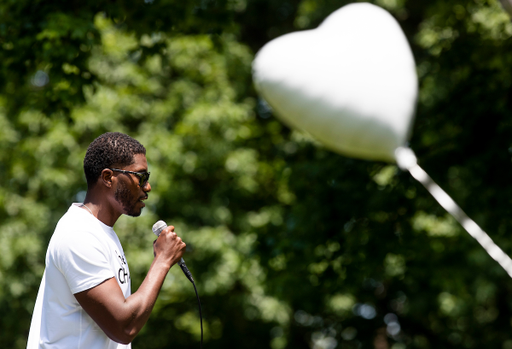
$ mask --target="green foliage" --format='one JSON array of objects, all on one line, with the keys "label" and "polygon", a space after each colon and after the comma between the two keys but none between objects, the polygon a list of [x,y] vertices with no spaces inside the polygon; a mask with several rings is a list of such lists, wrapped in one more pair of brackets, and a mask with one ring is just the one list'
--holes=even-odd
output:
[{"label": "green foliage", "polygon": [[[203,306],[206,346],[210,348],[473,348],[510,348],[511,282],[508,276],[412,178],[393,165],[349,159],[325,150],[307,135],[287,128],[274,118],[252,88],[250,66],[255,52],[268,40],[290,31],[313,28],[347,1],[328,0],[274,1],[256,0],[182,2],[157,0],[112,2],[4,1],[0,5],[0,272],[1,348],[24,348],[47,245],[55,224],[71,202],[83,199],[85,184],[81,163],[88,143],[105,131],[124,131],[147,145],[152,189],[145,213],[137,219],[122,217],[116,225],[130,264],[133,291],[140,285],[152,258],[150,226],[160,218],[173,225],[189,246],[185,259],[196,279]],[[420,163],[494,239],[509,255],[512,249],[508,236],[512,170],[510,156],[512,130],[510,121],[512,72],[511,49],[512,24],[496,0],[436,1],[375,0],[397,18],[413,47],[420,81],[420,95],[411,146],[420,157]],[[149,323],[133,343],[139,348],[198,347],[199,323],[193,288],[177,268],[171,270]]]}]

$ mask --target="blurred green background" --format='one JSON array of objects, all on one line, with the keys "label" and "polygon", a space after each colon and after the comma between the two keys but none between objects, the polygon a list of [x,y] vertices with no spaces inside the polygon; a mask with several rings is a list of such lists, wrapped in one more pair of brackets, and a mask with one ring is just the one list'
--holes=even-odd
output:
[{"label": "blurred green background", "polygon": [[[147,146],[152,188],[144,215],[138,218],[122,217],[115,226],[130,264],[134,292],[140,284],[152,260],[152,223],[161,218],[174,225],[189,247],[185,257],[197,284],[203,307],[206,348],[334,349],[477,348],[512,349],[512,280],[434,200],[422,186],[392,164],[349,159],[325,149],[305,134],[290,130],[273,117],[269,108],[256,94],[251,79],[251,63],[257,50],[271,39],[292,31],[315,28],[326,16],[349,2],[337,0],[94,0],[4,0],[0,2],[0,315],[0,348],[25,348],[31,315],[43,270],[46,247],[56,223],[71,202],[82,201],[87,187],[81,165],[88,143],[106,131],[126,132]],[[497,0],[375,0],[398,20],[412,46],[421,87],[411,144],[423,167],[508,254],[512,254],[512,185],[512,23]],[[175,266],[167,279],[149,322],[133,343],[134,348],[199,348],[199,318],[193,287]]]}]

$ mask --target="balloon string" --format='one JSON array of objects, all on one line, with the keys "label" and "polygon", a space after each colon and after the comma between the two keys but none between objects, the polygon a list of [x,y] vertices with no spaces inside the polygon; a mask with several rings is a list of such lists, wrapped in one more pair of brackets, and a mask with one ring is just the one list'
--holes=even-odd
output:
[{"label": "balloon string", "polygon": [[413,151],[409,148],[399,147],[395,153],[398,165],[404,170],[408,170],[412,176],[422,184],[446,211],[452,215],[473,238],[478,241],[488,254],[503,267],[503,268],[512,278],[512,259],[499,247],[494,243],[487,233],[486,233],[470,218],[466,214],[444,190],[435,183],[427,173],[417,164],[417,160]]}]

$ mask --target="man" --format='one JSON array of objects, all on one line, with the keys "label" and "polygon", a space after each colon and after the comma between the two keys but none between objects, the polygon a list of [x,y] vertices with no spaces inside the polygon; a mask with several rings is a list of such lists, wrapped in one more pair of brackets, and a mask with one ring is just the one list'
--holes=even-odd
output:
[{"label": "man", "polygon": [[88,148],[84,160],[84,170],[88,187],[87,193],[83,204],[73,204],[59,222],[49,243],[46,258],[46,267],[38,294],[32,320],[27,349],[92,349],[131,348],[131,342],[147,321],[168,271],[182,257],[186,246],[170,226],[163,231],[154,244],[154,259],[146,277],[137,292],[131,295],[129,270],[122,246],[112,227],[121,215],[139,216],[151,189],[145,149],[138,141],[122,133],[106,133],[94,140]]}]

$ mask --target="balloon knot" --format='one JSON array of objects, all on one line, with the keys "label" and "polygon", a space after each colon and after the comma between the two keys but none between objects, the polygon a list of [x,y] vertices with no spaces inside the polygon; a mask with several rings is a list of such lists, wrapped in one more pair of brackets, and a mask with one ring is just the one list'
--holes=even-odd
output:
[{"label": "balloon knot", "polygon": [[395,155],[397,162],[398,166],[403,170],[409,170],[416,165],[417,165],[417,159],[412,149],[405,147],[398,147],[395,151]]}]

